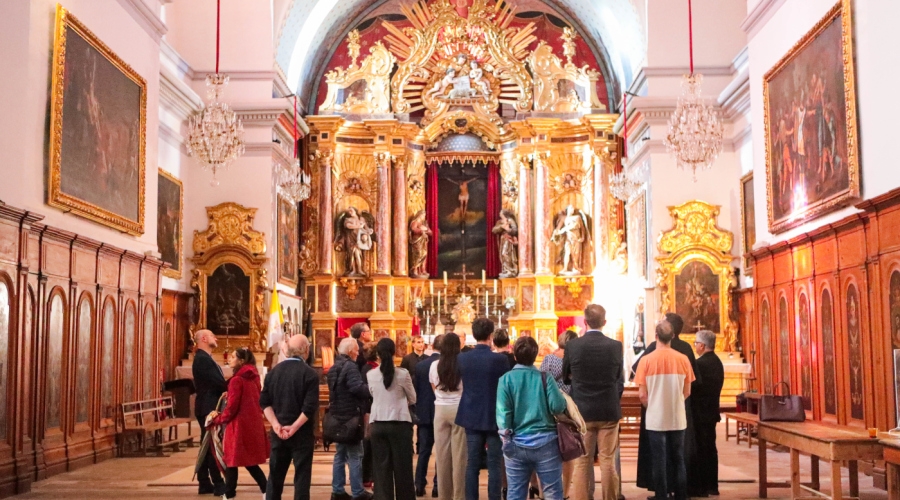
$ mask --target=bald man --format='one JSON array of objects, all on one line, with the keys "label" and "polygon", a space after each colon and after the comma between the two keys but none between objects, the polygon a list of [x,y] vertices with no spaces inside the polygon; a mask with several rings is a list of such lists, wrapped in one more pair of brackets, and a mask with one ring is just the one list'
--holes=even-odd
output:
[{"label": "bald man", "polygon": [[310,494],[312,461],[315,442],[313,431],[313,420],[318,411],[319,381],[316,371],[305,362],[310,347],[308,339],[303,335],[295,335],[286,342],[286,359],[277,365],[267,374],[263,390],[260,396],[260,405],[272,427],[271,436],[270,472],[266,492],[266,500],[281,500],[285,478],[292,461],[295,469],[294,482],[294,500],[309,500]]},{"label": "bald man", "polygon": [[[196,350],[192,367],[193,378],[196,392],[195,405],[195,414],[200,424],[202,434],[206,433],[205,422],[208,414],[216,409],[217,403],[220,397],[227,389],[227,384],[222,369],[213,359],[210,354],[217,345],[216,336],[209,330],[204,329],[195,332],[194,339]],[[198,494],[213,494],[217,496],[223,496],[226,492],[225,484],[211,452],[206,454],[205,460],[197,474],[199,486]]]}]

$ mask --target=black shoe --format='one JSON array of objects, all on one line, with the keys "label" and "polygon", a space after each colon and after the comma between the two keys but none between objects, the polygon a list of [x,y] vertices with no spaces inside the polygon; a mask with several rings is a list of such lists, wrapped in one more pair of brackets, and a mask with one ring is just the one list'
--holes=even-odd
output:
[{"label": "black shoe", "polygon": [[425,495],[425,488],[423,487],[417,487],[416,490],[416,497],[424,497]]},{"label": "black shoe", "polygon": [[503,500],[507,500],[508,493],[508,489],[504,487],[503,489],[502,487],[502,498]]},{"label": "black shoe", "polygon": [[709,493],[709,496],[720,496],[720,494],[718,490],[716,490],[714,491]]},{"label": "black shoe", "polygon": [[214,485],[213,490],[213,495],[217,497],[223,497],[226,495],[227,489],[224,483],[223,482],[220,486],[219,484]]},{"label": "black shoe", "polygon": [[214,492],[214,488],[212,484],[200,484],[198,490],[198,495],[202,495],[213,494]]},{"label": "black shoe", "polygon": [[529,489],[529,499],[541,498],[540,497],[540,491],[537,487],[533,486],[532,485]]},{"label": "black shoe", "polygon": [[439,497],[437,489],[433,489],[432,492],[431,497],[433,498],[437,498]]},{"label": "black shoe", "polygon": [[352,500],[352,499],[351,495],[345,492],[340,492],[342,493],[332,493],[331,498],[331,500]]},{"label": "black shoe", "polygon": [[352,497],[352,500],[373,500],[374,496],[373,494],[367,491],[364,492],[364,493],[358,496]]}]

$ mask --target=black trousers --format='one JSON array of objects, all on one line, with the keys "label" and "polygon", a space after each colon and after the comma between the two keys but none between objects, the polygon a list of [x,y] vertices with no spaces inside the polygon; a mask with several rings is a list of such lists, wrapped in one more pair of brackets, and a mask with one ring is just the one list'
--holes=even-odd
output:
[{"label": "black trousers", "polygon": [[[417,489],[423,489],[427,486],[428,466],[432,453],[435,442],[434,428],[432,424],[424,425],[420,423],[417,427],[417,462],[415,472],[415,485]],[[437,487],[437,474],[435,470],[433,485],[436,490]]]},{"label": "black trousers", "polygon": [[310,431],[302,430],[285,440],[280,439],[273,431],[270,435],[271,449],[269,464],[270,471],[266,491],[266,500],[281,500],[287,472],[292,462],[295,468],[294,483],[294,500],[310,500],[310,494],[312,463],[315,439],[312,433],[312,427],[308,426]]},{"label": "black trousers", "polygon": [[[201,466],[197,473],[197,478],[200,488],[207,489],[212,487],[216,496],[224,495],[226,487],[215,460],[211,445]],[[201,443],[206,434],[205,424],[206,415],[197,418],[201,428]]]},{"label": "black trousers", "polygon": [[374,500],[416,500],[412,463],[413,455],[413,426],[410,422],[391,421],[372,423],[371,442],[373,454],[374,480]]},{"label": "black trousers", "polygon": [[695,462],[692,468],[695,472],[698,485],[698,489],[700,493],[712,494],[718,492],[718,456],[716,442],[716,422],[699,422],[695,421],[695,431],[697,452]]},{"label": "black trousers", "polygon": [[[225,472],[226,498],[235,498],[236,494],[236,488],[238,483],[239,467],[228,467]],[[256,482],[262,493],[265,493],[267,488],[267,479],[265,474],[257,464],[253,466],[245,467]]]},{"label": "black trousers", "polygon": [[372,451],[371,440],[368,438],[364,438],[363,443],[363,452],[362,469],[363,483],[370,483],[374,481]]}]

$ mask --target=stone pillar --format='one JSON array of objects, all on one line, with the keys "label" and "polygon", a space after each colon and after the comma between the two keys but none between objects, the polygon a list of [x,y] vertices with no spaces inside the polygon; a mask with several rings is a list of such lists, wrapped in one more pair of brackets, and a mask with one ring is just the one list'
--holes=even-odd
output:
[{"label": "stone pillar", "polygon": [[528,161],[523,157],[520,162],[519,168],[518,217],[519,241],[518,252],[519,276],[529,276],[533,273],[532,258],[532,236],[533,232],[532,215],[533,208],[532,204],[531,185],[531,170]]},{"label": "stone pillar", "polygon": [[409,271],[408,256],[408,224],[407,203],[406,166],[405,162],[398,162],[393,173],[394,186],[393,213],[394,218],[393,225],[393,275],[398,276],[407,276]]},{"label": "stone pillar", "polygon": [[325,152],[317,151],[316,156],[319,169],[319,210],[321,226],[319,246],[319,273],[329,275],[333,273],[333,214],[332,191],[332,155],[330,151]]},{"label": "stone pillar", "polygon": [[391,275],[391,232],[390,227],[391,221],[390,214],[391,198],[390,169],[392,157],[389,153],[378,151],[375,155],[376,171],[376,181],[378,190],[375,229],[377,245],[375,275]]},{"label": "stone pillar", "polygon": [[548,213],[550,208],[549,197],[548,172],[546,164],[547,153],[542,153],[535,156],[535,193],[534,218],[535,275],[550,275],[550,265],[550,219],[553,215]]}]

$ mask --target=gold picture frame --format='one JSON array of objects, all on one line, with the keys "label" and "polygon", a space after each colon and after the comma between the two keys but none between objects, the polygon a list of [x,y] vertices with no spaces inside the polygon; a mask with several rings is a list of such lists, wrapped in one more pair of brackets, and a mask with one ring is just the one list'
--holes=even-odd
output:
[{"label": "gold picture frame", "polygon": [[752,250],[756,240],[755,227],[755,212],[753,176],[752,171],[742,177],[740,181],[741,230],[742,240],[741,246],[742,252],[742,264],[745,275],[752,276],[751,260],[746,257]]},{"label": "gold picture frame", "polygon": [[163,270],[163,275],[175,279],[180,279],[183,275],[183,267],[184,263],[183,252],[184,226],[184,193],[183,182],[164,169],[158,168],[158,183],[165,181],[170,182],[177,185],[179,193],[178,198],[179,202],[177,219],[174,221],[177,226],[175,234],[174,248],[177,261],[171,262],[165,258],[167,253],[163,251],[163,246],[160,241],[163,236],[161,231],[164,226],[162,218],[161,193],[162,187],[158,187],[157,218],[157,245],[163,257],[163,261],[173,265],[170,268]]},{"label": "gold picture frame", "polygon": [[[763,76],[768,229],[771,233],[777,234],[844,206],[860,197],[860,179],[851,1],[841,0]],[[833,142],[827,138],[817,144],[807,144],[807,138],[818,136],[821,129],[833,137]],[[840,38],[840,53],[828,49],[835,38]],[[832,28],[839,22],[840,34]]]},{"label": "gold picture frame", "polygon": [[[114,53],[83,24],[63,7],[57,4],[52,69],[49,154],[48,204],[132,235],[144,234],[145,200],[145,181],[146,101],[147,97],[146,80]],[[95,136],[79,142],[66,137],[64,126],[64,115],[75,122],[74,128],[84,122],[94,125]],[[136,182],[136,210],[134,214],[117,213],[111,205],[127,206],[132,210],[133,200],[130,193],[116,193],[116,197],[110,197],[110,191],[103,192],[99,181],[105,181],[106,187],[114,191],[123,184],[130,186]],[[77,75],[66,72],[67,58],[73,67],[82,68],[88,66],[78,62],[80,57],[96,62],[105,60],[120,73],[112,73],[104,64],[94,64]],[[83,98],[94,104],[85,111],[75,106],[66,112],[66,102],[70,80],[75,82],[70,99]],[[119,105],[134,93],[134,88],[109,89],[123,82],[136,84],[139,94],[136,110]],[[94,151],[81,150],[77,147],[68,147],[66,156],[77,155],[77,159],[67,162],[63,155],[64,143],[73,142],[79,147],[94,140]],[[136,172],[121,172],[114,169],[128,169],[121,161],[123,157],[136,162]],[[81,39],[90,47],[87,51],[75,50],[69,43],[80,44]],[[79,77],[91,81],[88,89],[78,87]],[[83,172],[87,179],[79,184],[74,180],[77,174]],[[84,172],[87,167],[104,174],[99,180],[93,172]],[[137,137],[129,137],[134,125],[138,125]],[[111,78],[119,74],[125,77],[122,81]],[[70,169],[82,169],[80,172],[65,172]],[[93,155],[96,161],[83,161]],[[91,53],[91,49],[102,57],[98,58]],[[94,201],[85,199],[93,195]],[[74,34],[76,39],[68,38]]]}]

